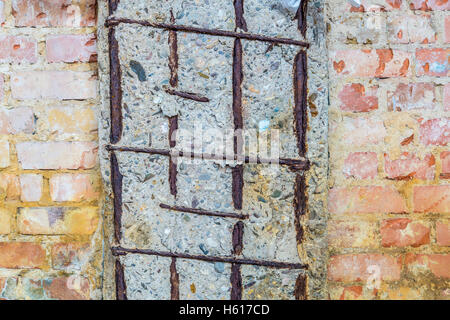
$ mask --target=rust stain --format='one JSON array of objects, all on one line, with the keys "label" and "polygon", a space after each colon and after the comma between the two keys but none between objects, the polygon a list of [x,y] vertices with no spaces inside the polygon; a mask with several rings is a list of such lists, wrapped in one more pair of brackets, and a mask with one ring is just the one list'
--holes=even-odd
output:
[{"label": "rust stain", "polygon": [[110,139],[112,144],[115,144],[119,142],[121,138],[123,128],[122,119],[122,97],[121,76],[121,72],[119,56],[119,47],[118,42],[115,37],[115,29],[113,28],[109,30],[109,47],[110,69],[110,105],[111,127]]},{"label": "rust stain", "polygon": [[119,300],[128,300],[127,297],[127,291],[125,279],[124,274],[124,269],[119,259],[116,259],[115,268],[116,291],[116,299]]},{"label": "rust stain", "polygon": [[306,140],[307,118],[307,55],[305,51],[300,51],[295,58],[294,65],[294,97],[295,101],[294,114],[295,124],[294,122],[295,133],[297,137],[297,144],[300,156],[304,157],[306,153]]},{"label": "rust stain", "polygon": [[171,293],[171,300],[178,300],[180,299],[179,294],[179,274],[177,273],[176,264],[176,258],[173,257],[171,262],[170,269],[170,273]]},{"label": "rust stain", "polygon": [[114,216],[115,238],[116,242],[120,243],[122,235],[121,230],[122,208],[122,183],[123,177],[120,172],[118,162],[115,153],[111,153],[111,180],[114,198],[113,200],[114,206]]},{"label": "rust stain", "polygon": [[303,274],[300,274],[297,278],[294,291],[295,299],[298,300],[307,300],[307,276]]}]

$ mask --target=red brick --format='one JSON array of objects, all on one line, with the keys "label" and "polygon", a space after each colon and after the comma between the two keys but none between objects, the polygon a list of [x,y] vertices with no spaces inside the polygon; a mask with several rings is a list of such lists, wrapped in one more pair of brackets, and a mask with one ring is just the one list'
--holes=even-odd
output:
[{"label": "red brick", "polygon": [[13,74],[11,78],[11,87],[12,97],[16,99],[59,99],[63,100],[74,99],[88,99],[97,97],[97,91],[96,78],[91,73],[87,72],[61,71],[21,71]]},{"label": "red brick", "polygon": [[336,134],[339,136],[340,141],[346,145],[351,145],[357,147],[381,143],[387,135],[387,132],[385,127],[383,121],[375,119],[369,118],[356,118],[356,119],[345,117],[339,124],[337,127],[330,129],[331,133]]},{"label": "red brick", "polygon": [[4,243],[0,243],[0,268],[9,268],[13,269],[24,268],[38,268],[44,266],[46,261],[46,254],[44,249],[41,245],[34,243],[20,242],[16,242],[8,243],[2,242]]},{"label": "red brick", "polygon": [[60,243],[54,245],[51,252],[52,260],[52,265],[54,269],[59,270],[81,270],[86,263],[88,262],[90,250],[89,251],[90,245],[89,243]]},{"label": "red brick", "polygon": [[[11,211],[4,208],[0,208],[0,235],[9,234],[11,231],[12,212]],[[1,288],[0,291],[1,293]]]},{"label": "red brick", "polygon": [[401,8],[402,2],[404,0],[380,0],[376,2],[372,0],[361,0],[361,4],[360,7],[356,7],[352,5],[349,5],[350,8],[349,8],[351,12],[371,12],[388,11],[395,10]]},{"label": "red brick", "polygon": [[328,226],[328,241],[330,246],[336,248],[354,248],[373,247],[377,246],[376,236],[377,232],[377,227],[375,223],[366,221],[359,221],[355,219],[351,221],[338,221],[330,220]]},{"label": "red brick", "polygon": [[434,85],[430,83],[412,83],[406,84],[401,82],[395,89],[395,91],[387,90],[388,108],[391,111],[405,111],[417,109],[434,109],[436,105],[436,101],[435,90]]},{"label": "red brick", "polygon": [[412,43],[436,43],[437,35],[432,26],[430,15],[408,15],[403,13],[388,17],[388,27],[389,43],[399,43],[403,44]]},{"label": "red brick", "polygon": [[441,178],[450,178],[450,152],[448,151],[441,153],[441,161],[442,171]]},{"label": "red brick", "polygon": [[450,83],[444,86],[443,101],[444,110],[446,111],[450,111]]},{"label": "red brick", "polygon": [[44,281],[44,289],[47,296],[52,299],[63,300],[85,300],[89,299],[90,290],[89,286],[89,282],[86,278],[74,275],[67,277],[60,277],[46,281]]},{"label": "red brick", "polygon": [[359,281],[366,281],[377,273],[373,271],[378,267],[380,272],[379,273],[380,280],[385,280],[389,281],[394,280],[399,280],[401,271],[401,258],[396,258],[391,256],[380,254],[351,254],[347,255],[340,255],[331,257],[328,270],[328,279],[332,281],[340,281],[344,282]]},{"label": "red brick", "polygon": [[431,76],[447,76],[449,73],[448,62],[450,50],[448,49],[439,49],[418,49],[416,52],[416,72],[418,76],[428,75]]},{"label": "red brick", "polygon": [[450,222],[448,221],[438,221],[436,224],[436,241],[438,245],[443,246],[450,246]]},{"label": "red brick", "polygon": [[414,187],[414,196],[413,194],[414,210],[415,212],[432,213],[450,213],[450,185],[442,185],[438,186],[418,186]]},{"label": "red brick", "polygon": [[378,161],[377,154],[372,152],[359,152],[355,153],[352,153],[345,159],[343,171],[347,178],[353,177],[359,179],[372,179],[376,177],[378,172]]},{"label": "red brick", "polygon": [[97,60],[95,35],[91,34],[86,35],[49,35],[46,40],[47,56],[48,62],[93,62]]},{"label": "red brick", "polygon": [[355,83],[353,84],[349,84],[344,86],[342,90],[339,94],[339,98],[341,102],[340,108],[344,111],[357,112],[367,112],[373,110],[378,109],[377,87],[370,87],[366,95],[366,90],[364,85]]},{"label": "red brick", "polygon": [[408,254],[405,259],[405,263],[410,271],[415,274],[419,273],[428,272],[433,273],[436,277],[445,278],[450,278],[450,254],[420,254],[416,255],[412,254]]},{"label": "red brick", "polygon": [[21,192],[21,200],[26,202],[29,201],[31,202],[36,201],[40,201],[42,196],[43,183],[43,179],[42,175],[36,174],[23,174],[20,176]]},{"label": "red brick", "polygon": [[447,43],[450,43],[450,16],[446,16],[445,19],[445,40],[443,40]]},{"label": "red brick", "polygon": [[92,142],[21,142],[16,145],[19,163],[23,169],[92,169],[97,163],[97,156],[98,148],[96,144]]},{"label": "red brick", "polygon": [[430,243],[430,231],[429,227],[420,222],[405,218],[398,219],[382,220],[381,229],[382,247],[404,247],[408,246],[417,247]]},{"label": "red brick", "polygon": [[54,27],[59,26],[73,27],[88,26],[95,26],[96,16],[95,0],[59,0],[55,1],[39,0],[12,0],[12,12],[15,19],[15,26],[50,26]]},{"label": "red brick", "polygon": [[385,49],[379,49],[377,50],[353,50],[339,51],[331,53],[331,62],[335,74],[341,76],[366,77],[401,77],[408,76],[410,72],[411,54],[407,52],[397,50]]},{"label": "red brick", "polygon": [[0,199],[4,197],[5,197],[5,199],[9,201],[14,200],[19,200],[20,196],[20,185],[18,176],[13,174],[5,173],[1,173],[0,176]]},{"label": "red brick", "polygon": [[450,118],[443,118],[441,119],[433,119],[425,121],[425,120],[420,121],[420,142],[426,145],[435,145],[446,146],[450,141]]},{"label": "red brick", "polygon": [[333,214],[358,213],[405,213],[407,210],[405,200],[398,191],[391,187],[372,186],[368,187],[338,188],[331,189],[329,193],[329,211]]},{"label": "red brick", "polygon": [[450,2],[447,1],[449,0],[411,0],[410,7],[413,10],[421,10],[425,11],[438,10],[450,10]]},{"label": "red brick", "polygon": [[89,201],[96,200],[99,194],[96,190],[94,179],[91,175],[85,174],[58,174],[52,176],[49,181],[50,187],[50,193],[52,201],[58,202],[71,201]]},{"label": "red brick", "polygon": [[0,63],[24,63],[22,62],[35,63],[37,60],[37,41],[28,37],[18,36],[13,36],[5,35],[0,37]]},{"label": "red brick", "polygon": [[389,155],[385,154],[384,156],[385,160],[385,171],[388,179],[402,180],[412,178],[416,178],[424,180],[433,180],[435,176],[435,172],[436,168],[435,163],[435,158],[432,154],[427,155],[422,159],[411,153],[405,153],[401,154],[400,158],[393,160],[390,159]]},{"label": "red brick", "polygon": [[15,134],[24,133],[29,134],[33,133],[35,125],[35,119],[34,114],[31,108],[25,107],[19,107],[14,109],[6,110],[0,110],[0,134]]},{"label": "red brick", "polygon": [[370,289],[365,286],[360,286],[356,285],[354,286],[348,286],[340,287],[330,286],[329,291],[330,299],[333,300],[371,300],[376,298],[376,289]]}]

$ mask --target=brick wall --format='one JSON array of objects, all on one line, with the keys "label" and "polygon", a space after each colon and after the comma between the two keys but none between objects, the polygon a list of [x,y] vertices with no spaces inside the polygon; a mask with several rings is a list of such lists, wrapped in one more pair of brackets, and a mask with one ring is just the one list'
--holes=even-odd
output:
[{"label": "brick wall", "polygon": [[0,243],[0,298],[15,299],[80,299],[98,296],[101,262],[98,255],[99,241],[98,231],[100,218],[98,207],[100,187],[97,153],[97,85],[95,0],[69,0],[57,1],[29,0],[0,0]]},{"label": "brick wall", "polygon": [[447,144],[450,140],[450,88],[449,83],[450,1],[416,0],[395,0],[375,1],[383,6],[373,6],[374,1],[363,0],[360,8],[352,7],[346,0],[331,0],[329,4],[330,112],[329,144],[330,148],[329,207],[329,294],[331,299],[399,299],[422,298],[427,299],[450,298],[450,227],[449,223],[450,203],[450,158]]}]

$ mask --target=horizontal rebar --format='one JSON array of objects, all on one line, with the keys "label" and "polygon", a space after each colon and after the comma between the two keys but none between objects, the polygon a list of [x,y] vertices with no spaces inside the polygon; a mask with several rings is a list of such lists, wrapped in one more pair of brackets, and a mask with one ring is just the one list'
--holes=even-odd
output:
[{"label": "horizontal rebar", "polygon": [[153,250],[149,249],[134,249],[119,247],[113,247],[111,248],[113,256],[121,256],[129,254],[137,254],[158,256],[176,258],[195,260],[203,261],[208,262],[218,262],[235,264],[248,265],[264,266],[265,267],[281,269],[308,269],[308,265],[297,263],[291,263],[272,261],[260,260],[246,259],[242,258],[224,257],[213,256],[197,255],[193,255],[182,253],[177,253],[158,251]]},{"label": "horizontal rebar", "polygon": [[160,203],[161,208],[174,211],[180,212],[191,213],[199,215],[202,215],[211,216],[228,218],[243,219],[248,219],[250,215],[242,215],[235,213],[229,213],[213,211],[209,211],[201,209],[192,208],[177,206],[172,206],[165,204]]},{"label": "horizontal rebar", "polygon": [[249,40],[283,44],[300,46],[302,47],[309,48],[309,43],[301,41],[285,38],[279,38],[260,35],[249,33],[236,32],[223,30],[208,29],[189,26],[160,23],[151,22],[144,20],[138,20],[123,18],[107,18],[105,25],[107,27],[112,27],[121,23],[130,24],[138,24],[143,26],[176,31],[217,36],[236,38]]}]

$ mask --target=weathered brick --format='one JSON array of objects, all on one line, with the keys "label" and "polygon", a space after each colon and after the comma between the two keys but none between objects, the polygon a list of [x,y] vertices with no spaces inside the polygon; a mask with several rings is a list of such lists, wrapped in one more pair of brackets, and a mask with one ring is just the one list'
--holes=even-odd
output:
[{"label": "weathered brick", "polygon": [[27,107],[21,107],[7,110],[0,110],[0,134],[17,134],[21,133],[30,134],[34,132],[35,122],[34,114],[32,109]]},{"label": "weathered brick", "polygon": [[0,168],[6,168],[10,166],[10,148],[9,141],[5,139],[0,139]]},{"label": "weathered brick", "polygon": [[397,85],[394,91],[389,90],[387,91],[388,107],[389,111],[405,111],[417,109],[434,109],[436,105],[436,98],[434,85],[430,83],[401,83]]},{"label": "weathered brick", "polygon": [[436,163],[434,155],[429,154],[423,157],[423,159],[411,153],[406,152],[401,154],[399,158],[395,159],[390,159],[389,155],[385,154],[384,156],[385,162],[385,170],[387,178],[391,179],[400,180],[408,179],[412,178],[416,178],[424,180],[433,180],[435,176],[435,172],[436,168],[435,163]]},{"label": "weathered brick", "polygon": [[449,269],[450,261],[450,254],[408,254],[405,258],[405,263],[408,267],[409,271],[415,274],[430,272],[434,274],[437,277],[450,278],[450,267]]},{"label": "weathered brick", "polygon": [[[0,234],[9,234],[11,231],[11,216],[12,216],[10,211],[4,208],[0,208]],[[1,293],[1,288],[0,291]]]},{"label": "weathered brick", "polygon": [[420,142],[426,145],[435,145],[446,146],[450,141],[450,118],[442,118],[438,119],[424,120],[420,121],[420,127],[419,131],[420,135]]},{"label": "weathered brick", "polygon": [[54,1],[38,0],[12,0],[12,12],[15,19],[15,26],[47,26],[56,27],[63,26],[70,27],[91,26],[95,26],[96,15],[95,0],[63,0],[55,2]]},{"label": "weathered brick", "polygon": [[387,134],[383,121],[369,118],[358,118],[354,119],[345,117],[336,127],[331,129],[331,132],[334,134],[339,135],[341,142],[346,144],[358,147],[373,144],[377,144],[383,141]]},{"label": "weathered brick", "polygon": [[443,40],[447,43],[450,43],[450,16],[446,16],[445,19],[445,40]]},{"label": "weathered brick", "polygon": [[417,247],[430,243],[430,228],[424,224],[424,223],[405,218],[401,218],[397,219],[391,219],[382,221],[381,226],[382,247],[403,247],[408,246]]},{"label": "weathered brick", "polygon": [[19,232],[23,234],[38,234],[61,235],[65,234],[86,235],[90,235],[96,230],[98,222],[98,209],[94,207],[83,207],[79,208],[61,207],[43,207],[39,208],[19,208],[18,224]]},{"label": "weathered brick", "polygon": [[442,152],[440,158],[441,156],[441,163],[442,169],[441,178],[445,178],[446,179],[450,178],[450,152],[448,151],[444,152]]},{"label": "weathered brick", "polygon": [[94,62],[97,60],[96,47],[96,40],[95,35],[90,34],[86,35],[49,35],[46,40],[47,56],[48,62]]},{"label": "weathered brick", "polygon": [[53,246],[51,254],[52,258],[52,265],[54,269],[59,270],[82,270],[83,266],[88,262],[90,250],[90,243],[58,243]]},{"label": "weathered brick", "polygon": [[0,245],[0,268],[22,269],[23,268],[36,268],[43,267],[46,262],[46,254],[44,248],[40,245],[36,243],[24,242],[14,242],[8,243],[2,242]]},{"label": "weathered brick", "polygon": [[400,43],[404,44],[411,43],[436,43],[437,35],[431,24],[431,17],[428,15],[407,15],[403,13],[392,16],[392,15],[388,17],[388,27],[389,43]]},{"label": "weathered brick", "polygon": [[449,57],[450,49],[442,49],[438,48],[436,49],[418,49],[416,52],[416,72],[418,76],[428,75],[431,76],[447,76],[449,73],[448,61]]},{"label": "weathered brick", "polygon": [[64,137],[69,137],[74,134],[92,134],[97,132],[98,128],[94,110],[91,108],[58,107],[57,107],[48,108],[48,126],[51,133]]},{"label": "weathered brick", "polygon": [[329,245],[335,248],[355,248],[376,247],[376,242],[377,227],[375,223],[366,221],[338,221],[330,220],[328,226],[328,241]]},{"label": "weathered brick", "polygon": [[411,0],[410,7],[413,10],[421,10],[425,11],[438,10],[450,10],[450,2],[447,1],[449,0]]},{"label": "weathered brick", "polygon": [[415,212],[433,213],[450,213],[450,185],[442,185],[438,186],[415,186],[413,195],[414,209]]},{"label": "weathered brick", "polygon": [[50,179],[50,193],[52,201],[58,202],[69,201],[91,201],[97,199],[99,193],[95,189],[99,187],[95,185],[94,176],[87,174],[59,174],[53,175]]},{"label": "weathered brick", "polygon": [[350,254],[346,255],[341,255],[330,257],[328,279],[332,281],[340,281],[344,282],[357,281],[367,281],[370,277],[378,274],[380,280],[385,280],[389,281],[394,280],[399,280],[401,271],[401,258],[380,254]]},{"label": "weathered brick", "polygon": [[98,148],[96,144],[91,142],[23,142],[16,145],[19,163],[23,169],[89,169],[94,167],[97,162],[97,154]]},{"label": "weathered brick", "polygon": [[438,245],[443,246],[450,246],[450,223],[447,219],[447,221],[438,221],[436,224],[436,241]]},{"label": "weathered brick", "polygon": [[450,83],[444,86],[443,99],[444,112],[445,111],[450,111]]},{"label": "weathered brick", "polygon": [[341,102],[340,108],[344,111],[357,112],[367,112],[378,109],[377,87],[371,87],[367,90],[368,92],[366,94],[366,88],[361,84],[354,83],[352,84],[345,85],[339,94],[339,98]]},{"label": "weathered brick", "polygon": [[376,290],[367,288],[366,286],[360,286],[356,285],[354,286],[348,286],[342,287],[330,286],[329,289],[330,299],[333,300],[373,300],[376,296]]},{"label": "weathered brick", "polygon": [[16,175],[12,174],[4,173],[0,175],[0,199],[4,197],[5,197],[6,200],[19,200],[20,196],[20,186],[19,179]]},{"label": "weathered brick", "polygon": [[49,298],[53,299],[62,300],[85,300],[89,299],[90,291],[90,287],[88,279],[77,275],[66,277],[60,277],[45,281],[43,286],[46,294]]},{"label": "weathered brick", "polygon": [[95,76],[88,72],[62,71],[20,71],[13,74],[11,78],[11,87],[12,97],[16,99],[60,99],[64,100],[71,99],[84,99],[95,98],[97,94],[97,88]]},{"label": "weathered brick", "polygon": [[361,0],[361,4],[359,7],[355,6],[352,4],[349,5],[350,8],[349,8],[351,12],[372,12],[387,11],[396,10],[400,8],[401,8],[402,2],[404,0],[382,0],[374,2],[373,0]]},{"label": "weathered brick", "polygon": [[398,191],[391,187],[372,186],[368,187],[336,188],[331,189],[329,193],[329,211],[333,214],[358,213],[405,213],[407,210],[405,200]]},{"label": "weathered brick", "polygon": [[40,201],[42,196],[43,180],[42,175],[38,174],[23,174],[20,176],[21,192],[21,200],[26,202],[27,201],[31,202],[36,201]]},{"label": "weathered brick", "polygon": [[37,41],[28,37],[18,36],[2,35],[0,38],[0,63],[21,63],[25,62],[30,63],[35,63],[37,60]]},{"label": "weathered brick", "polygon": [[420,300],[424,298],[424,296],[423,291],[422,293],[420,289],[411,288],[407,287],[396,287],[388,286],[384,288],[383,289],[379,294],[380,299],[385,300]]},{"label": "weathered brick", "polygon": [[376,177],[378,173],[378,161],[377,154],[373,152],[359,152],[355,153],[352,153],[345,159],[343,171],[346,177],[350,178],[351,177],[359,179],[372,179]]},{"label": "weathered brick", "polygon": [[335,74],[340,76],[367,77],[403,77],[409,75],[410,72],[411,54],[407,52],[397,50],[385,49],[379,49],[375,50],[349,50],[333,52],[330,53],[331,58],[332,68]]}]

